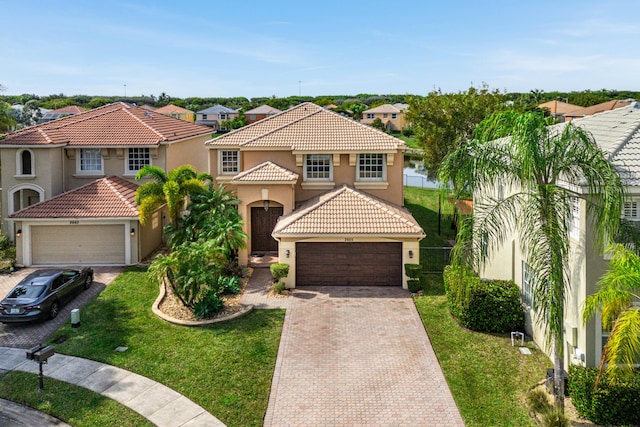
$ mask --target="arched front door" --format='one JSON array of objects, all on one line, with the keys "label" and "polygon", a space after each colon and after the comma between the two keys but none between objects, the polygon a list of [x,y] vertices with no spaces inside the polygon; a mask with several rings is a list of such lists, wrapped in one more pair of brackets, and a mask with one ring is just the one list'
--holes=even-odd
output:
[{"label": "arched front door", "polygon": [[270,252],[278,250],[278,243],[271,235],[278,219],[283,213],[283,207],[273,207],[266,205],[268,210],[261,206],[251,208],[251,253],[262,252]]}]

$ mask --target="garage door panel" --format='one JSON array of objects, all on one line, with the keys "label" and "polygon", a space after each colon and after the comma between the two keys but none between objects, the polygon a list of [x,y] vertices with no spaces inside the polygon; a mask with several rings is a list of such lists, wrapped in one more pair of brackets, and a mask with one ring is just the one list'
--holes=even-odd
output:
[{"label": "garage door panel", "polygon": [[304,285],[363,285],[370,286],[375,285],[398,286],[402,285],[402,243],[373,242],[369,243],[361,242],[346,243],[340,242],[298,242],[296,246],[296,276],[297,286]]},{"label": "garage door panel", "polygon": [[77,264],[125,264],[125,238],[124,225],[89,225],[31,226],[31,241],[32,263],[36,265]]}]

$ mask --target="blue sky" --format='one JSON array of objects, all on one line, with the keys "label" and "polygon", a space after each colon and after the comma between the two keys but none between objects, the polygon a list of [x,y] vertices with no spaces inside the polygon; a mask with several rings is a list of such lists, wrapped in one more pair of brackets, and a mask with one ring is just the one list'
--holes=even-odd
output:
[{"label": "blue sky", "polygon": [[534,89],[566,91],[592,89],[640,90],[639,80],[640,60],[640,1],[546,1],[455,1],[408,0],[238,1],[99,1],[46,1],[24,0],[3,2],[0,13],[3,44],[0,59],[0,83],[8,89],[3,94],[125,95],[158,95],[162,92],[178,97],[200,96],[204,97],[320,95],[379,94],[425,94],[436,88],[453,93],[484,82],[494,89],[524,92]]}]

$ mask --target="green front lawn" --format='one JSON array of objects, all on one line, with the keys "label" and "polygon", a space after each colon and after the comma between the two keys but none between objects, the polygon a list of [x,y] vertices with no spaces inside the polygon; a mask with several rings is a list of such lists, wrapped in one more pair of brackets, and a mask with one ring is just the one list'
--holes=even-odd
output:
[{"label": "green front lawn", "polygon": [[[181,393],[230,426],[260,426],[266,410],[284,316],[283,310],[257,310],[240,319],[215,326],[192,328],[170,324],[156,317],[150,308],[158,293],[158,287],[141,269],[130,269],[122,274],[95,299],[85,306],[81,313],[81,328],[74,329],[68,324],[55,333],[51,340],[66,336],[66,341],[55,345],[57,352],[92,359],[126,369],[155,380]],[[129,349],[122,353],[113,350],[120,345]]]},{"label": "green front lawn", "polygon": [[[423,189],[415,187],[404,187],[404,191],[405,207],[410,210],[414,217],[422,227],[426,233],[426,237],[420,242],[420,247],[437,247],[448,246],[448,240],[455,240],[455,232],[452,228],[452,215],[453,211],[452,204],[440,196],[440,191],[436,189]],[[440,236],[438,233],[438,208],[439,204],[441,213],[440,218]]]},{"label": "green front lawn", "polygon": [[9,400],[30,406],[63,420],[74,427],[109,427],[114,425],[114,420],[117,420],[117,425],[122,427],[145,426],[153,426],[153,424],[141,415],[131,409],[93,391],[51,378],[44,378],[44,391],[38,391],[38,375],[13,370],[0,380],[0,397]]},{"label": "green front lawn", "polygon": [[[474,332],[460,326],[449,313],[441,274],[430,274],[424,296],[416,296],[414,300],[455,400],[467,426],[535,426],[524,404],[524,397],[529,388],[545,377],[547,367],[551,367],[550,360],[531,343],[526,343],[533,353],[529,356],[522,355],[516,347],[511,347],[510,334],[489,334]],[[437,236],[437,221],[438,191],[405,187],[405,204],[428,235],[422,242],[422,246],[438,246],[446,239],[454,239],[454,234],[450,227],[450,219],[442,222],[442,236]]]}]

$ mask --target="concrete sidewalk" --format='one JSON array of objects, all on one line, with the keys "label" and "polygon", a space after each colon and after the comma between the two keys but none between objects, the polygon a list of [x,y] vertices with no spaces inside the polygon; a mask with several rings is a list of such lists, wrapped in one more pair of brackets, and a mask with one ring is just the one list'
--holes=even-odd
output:
[{"label": "concrete sidewalk", "polygon": [[[163,385],[140,375],[109,365],[90,360],[59,354],[55,354],[44,367],[45,376],[53,378],[86,388],[110,398],[136,411],[158,426],[168,427],[225,426],[222,422],[182,395]],[[38,374],[38,363],[26,359],[25,350],[5,347],[0,347],[0,370],[16,370]]]}]

